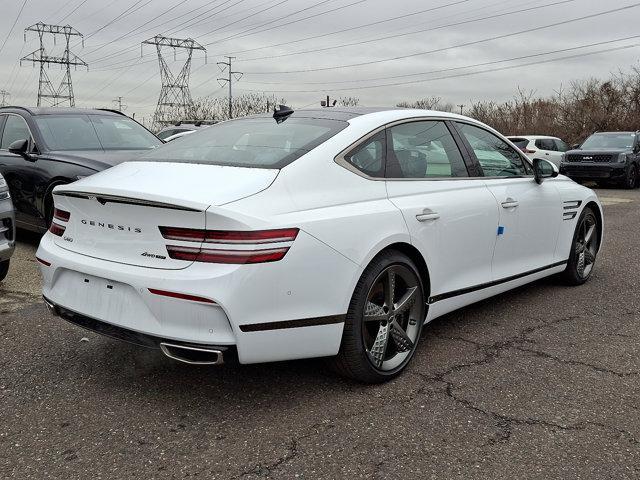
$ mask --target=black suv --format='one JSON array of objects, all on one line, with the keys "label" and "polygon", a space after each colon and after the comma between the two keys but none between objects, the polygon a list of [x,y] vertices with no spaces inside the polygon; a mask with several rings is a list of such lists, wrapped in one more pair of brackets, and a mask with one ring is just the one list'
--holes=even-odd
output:
[{"label": "black suv", "polygon": [[118,112],[75,108],[45,108],[1,107],[0,112],[0,172],[7,182],[16,212],[16,222],[19,227],[40,232],[45,231],[51,221],[53,214],[52,191],[55,186],[72,182],[133,158],[162,144],[161,140],[134,120]]},{"label": "black suv", "polygon": [[568,151],[563,156],[560,167],[561,173],[577,181],[590,180],[603,185],[613,184],[631,189],[640,187],[640,132],[597,132],[588,137],[583,144],[576,149]]}]

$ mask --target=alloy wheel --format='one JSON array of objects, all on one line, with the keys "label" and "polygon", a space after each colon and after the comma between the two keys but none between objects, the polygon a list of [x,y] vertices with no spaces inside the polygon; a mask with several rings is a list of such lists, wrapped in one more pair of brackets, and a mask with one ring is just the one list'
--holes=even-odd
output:
[{"label": "alloy wheel", "polygon": [[394,264],[383,270],[372,284],[366,299],[363,315],[363,327],[362,332],[364,345],[369,360],[376,370],[387,372],[396,370],[408,361],[415,347],[421,327],[420,323],[423,319],[424,303],[420,280],[413,271],[402,265]]},{"label": "alloy wheel", "polygon": [[594,215],[590,213],[583,218],[581,223],[578,228],[578,234],[576,240],[575,249],[577,257],[577,272],[580,277],[587,278],[590,274],[594,265],[598,248],[597,221]]}]

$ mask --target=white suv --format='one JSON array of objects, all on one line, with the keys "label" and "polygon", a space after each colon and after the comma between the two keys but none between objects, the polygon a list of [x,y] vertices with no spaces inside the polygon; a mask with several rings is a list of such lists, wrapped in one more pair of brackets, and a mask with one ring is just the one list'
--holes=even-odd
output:
[{"label": "white suv", "polygon": [[524,135],[522,136],[508,136],[507,138],[530,158],[541,158],[550,161],[559,167],[563,153],[571,149],[564,141],[556,137],[546,136],[534,136]]}]

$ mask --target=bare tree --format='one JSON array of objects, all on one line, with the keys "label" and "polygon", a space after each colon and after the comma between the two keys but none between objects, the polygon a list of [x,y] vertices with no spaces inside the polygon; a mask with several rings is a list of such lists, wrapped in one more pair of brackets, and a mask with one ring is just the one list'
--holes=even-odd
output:
[{"label": "bare tree", "polygon": [[402,108],[411,108],[452,112],[454,108],[454,105],[448,102],[443,104],[442,98],[437,96],[430,96],[432,97],[427,97],[410,102],[411,101],[402,101],[395,106]]},{"label": "bare tree", "polygon": [[488,101],[474,102],[468,111],[468,115],[490,125],[503,133],[516,135],[535,134],[556,136],[564,139],[570,143],[580,142],[595,131],[616,130],[635,130],[640,128],[640,68],[636,66],[628,72],[616,72],[607,80],[592,79],[571,82],[568,86],[562,87],[551,96],[544,98],[536,98],[534,92],[525,92],[519,89],[513,99],[502,103]]}]

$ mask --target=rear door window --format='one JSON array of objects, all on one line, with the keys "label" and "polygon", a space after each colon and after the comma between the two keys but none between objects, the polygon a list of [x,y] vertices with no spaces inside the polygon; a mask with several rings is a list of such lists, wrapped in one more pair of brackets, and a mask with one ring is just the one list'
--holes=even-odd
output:
[{"label": "rear door window", "polygon": [[394,126],[388,129],[388,151],[386,171],[386,178],[410,178],[414,179],[452,177],[467,177],[468,173],[462,156],[452,136],[444,122],[440,121],[417,121]]},{"label": "rear door window", "polygon": [[555,142],[551,139],[537,139],[535,142],[536,147],[542,150],[551,151],[556,151],[557,149]]}]

